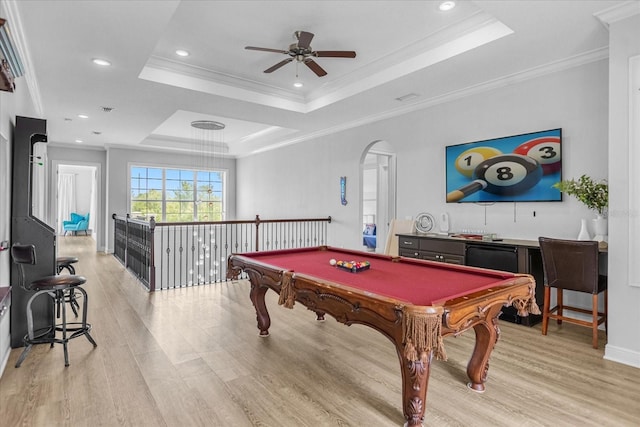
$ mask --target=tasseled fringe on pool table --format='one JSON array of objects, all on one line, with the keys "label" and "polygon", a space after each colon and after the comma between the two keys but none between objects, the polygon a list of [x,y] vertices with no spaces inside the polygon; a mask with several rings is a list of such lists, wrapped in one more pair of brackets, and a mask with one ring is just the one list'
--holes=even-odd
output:
[{"label": "tasseled fringe on pool table", "polygon": [[538,315],[541,314],[539,307],[536,302],[534,297],[531,297],[526,300],[518,299],[513,301],[512,304],[517,310],[519,316],[527,316],[530,314]]},{"label": "tasseled fringe on pool table", "polygon": [[403,335],[405,343],[405,348],[404,355],[407,360],[414,361],[420,360],[424,363],[428,362],[430,351],[439,360],[447,360],[447,356],[444,347],[441,330],[442,326],[442,313],[427,313],[404,310]]},{"label": "tasseled fringe on pool table", "polygon": [[293,285],[293,275],[286,273],[284,273],[282,278],[281,285],[281,291],[280,289],[278,304],[283,305],[287,308],[293,308],[295,301],[295,291]]}]

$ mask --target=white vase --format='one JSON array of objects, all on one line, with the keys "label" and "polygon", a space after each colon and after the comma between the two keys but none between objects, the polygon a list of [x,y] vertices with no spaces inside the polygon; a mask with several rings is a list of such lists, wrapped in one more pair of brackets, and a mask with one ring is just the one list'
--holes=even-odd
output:
[{"label": "white vase", "polygon": [[591,237],[588,230],[587,219],[581,219],[581,228],[579,233],[577,237],[577,240],[591,240]]},{"label": "white vase", "polygon": [[592,220],[593,222],[593,228],[595,236],[594,236],[593,240],[600,241],[607,241],[608,226],[607,219],[601,215],[598,215],[596,219]]}]

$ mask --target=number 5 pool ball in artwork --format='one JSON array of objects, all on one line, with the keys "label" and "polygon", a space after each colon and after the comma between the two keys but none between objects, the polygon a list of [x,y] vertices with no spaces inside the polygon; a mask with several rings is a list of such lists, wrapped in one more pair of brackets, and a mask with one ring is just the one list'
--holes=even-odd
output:
[{"label": "number 5 pool ball in artwork", "polygon": [[560,138],[556,136],[546,137],[536,138],[525,142],[517,147],[514,151],[514,153],[528,156],[538,161],[542,167],[544,175],[552,174],[561,170],[561,161]]},{"label": "number 5 pool ball in artwork", "polygon": [[492,147],[476,147],[464,151],[455,159],[455,167],[458,172],[467,177],[471,178],[476,167],[483,161],[501,154],[501,151]]},{"label": "number 5 pool ball in artwork", "polygon": [[447,202],[456,202],[469,195],[481,190],[494,194],[509,196],[524,193],[533,187],[539,182],[543,175],[543,171],[541,165],[534,159],[528,156],[516,154],[506,154],[493,157],[482,162],[478,165],[474,171],[473,176],[474,181],[462,187],[447,194]]}]

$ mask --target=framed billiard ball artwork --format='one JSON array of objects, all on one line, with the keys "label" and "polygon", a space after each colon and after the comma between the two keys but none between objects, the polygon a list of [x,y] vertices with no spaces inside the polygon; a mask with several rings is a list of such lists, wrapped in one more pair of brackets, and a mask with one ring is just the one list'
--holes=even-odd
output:
[{"label": "framed billiard ball artwork", "polygon": [[469,202],[562,201],[562,193],[551,186],[562,180],[562,131],[560,128],[448,146],[445,148],[446,166],[446,202]]}]

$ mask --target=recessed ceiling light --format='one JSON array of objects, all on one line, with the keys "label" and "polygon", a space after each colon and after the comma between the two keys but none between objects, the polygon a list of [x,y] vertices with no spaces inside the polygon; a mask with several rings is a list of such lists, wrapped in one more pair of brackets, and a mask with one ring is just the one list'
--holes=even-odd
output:
[{"label": "recessed ceiling light", "polygon": [[190,55],[190,53],[188,51],[180,49],[179,49],[174,52],[179,56],[186,57]]},{"label": "recessed ceiling light", "polygon": [[442,1],[444,2],[440,3],[439,8],[441,11],[448,11],[454,8],[456,5],[455,1],[448,0],[450,1]]},{"label": "recessed ceiling light", "polygon": [[94,64],[102,66],[110,66],[111,64],[111,62],[104,59],[99,58],[95,58],[91,60]]},{"label": "recessed ceiling light", "polygon": [[84,119],[88,119],[89,116],[84,114],[78,114],[78,117]]},{"label": "recessed ceiling light", "polygon": [[83,140],[79,139],[76,139],[75,142],[78,143],[83,143]]},{"label": "recessed ceiling light", "polygon": [[292,85],[294,85],[294,87],[299,88],[303,87],[303,83],[301,82],[296,82]]}]

